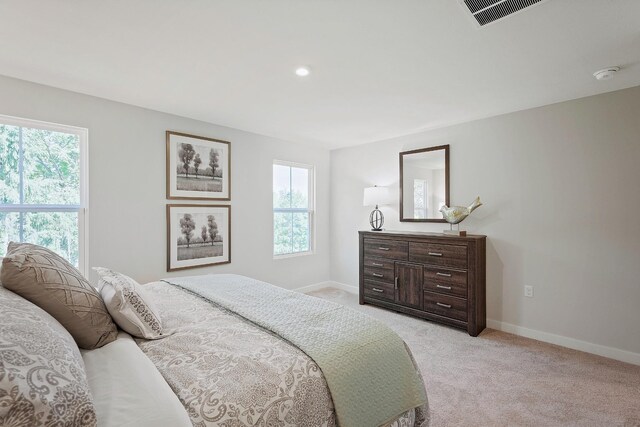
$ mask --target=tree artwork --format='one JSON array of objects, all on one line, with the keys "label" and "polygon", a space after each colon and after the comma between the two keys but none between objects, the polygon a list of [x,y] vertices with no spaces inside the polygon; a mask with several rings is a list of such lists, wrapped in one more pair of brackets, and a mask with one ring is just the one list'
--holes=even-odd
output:
[{"label": "tree artwork", "polygon": [[[185,268],[231,262],[228,244],[229,238],[229,222],[230,206],[199,205],[168,205],[168,225],[170,238],[168,242],[168,271]],[[212,182],[204,178],[199,181]]]},{"label": "tree artwork", "polygon": [[213,149],[211,149],[209,155],[209,164],[211,168],[212,172],[212,179],[215,179],[215,171],[219,166],[219,154],[217,150]]},{"label": "tree artwork", "polygon": [[202,162],[201,157],[200,159],[200,154],[196,154],[194,160],[194,166],[196,178],[197,178],[198,174],[199,167]]},{"label": "tree artwork", "polygon": [[[229,191],[230,183],[229,170],[230,166],[229,162],[230,156],[228,142],[182,134],[177,134],[167,131],[167,199],[180,198],[215,199],[229,200]],[[195,234],[199,236],[201,224],[197,221]],[[206,214],[203,218],[206,225]]]},{"label": "tree artwork", "polygon": [[188,177],[189,169],[190,164],[193,159],[196,153],[192,145],[193,144],[181,143],[178,155],[180,159],[183,164],[183,168],[187,177]]},{"label": "tree artwork", "polygon": [[211,243],[213,247],[214,241],[215,239],[218,234],[218,226],[213,215],[210,215],[207,217],[208,221],[208,233],[211,239]]},{"label": "tree artwork", "polygon": [[207,226],[204,226],[204,224],[201,228],[201,235],[203,243],[205,243],[207,240],[208,235]]},{"label": "tree artwork", "polygon": [[184,214],[183,218],[180,219],[180,224],[181,232],[184,236],[188,247],[193,236],[193,232],[196,226],[191,214]]}]

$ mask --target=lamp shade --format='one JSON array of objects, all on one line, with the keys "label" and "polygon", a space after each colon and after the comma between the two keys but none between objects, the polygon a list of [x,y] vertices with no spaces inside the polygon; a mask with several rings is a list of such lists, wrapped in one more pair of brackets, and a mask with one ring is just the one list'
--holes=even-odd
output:
[{"label": "lamp shade", "polygon": [[368,187],[364,189],[363,206],[370,206],[383,205],[387,204],[391,202],[391,195],[389,189],[386,187],[381,187],[376,186],[372,187]]}]

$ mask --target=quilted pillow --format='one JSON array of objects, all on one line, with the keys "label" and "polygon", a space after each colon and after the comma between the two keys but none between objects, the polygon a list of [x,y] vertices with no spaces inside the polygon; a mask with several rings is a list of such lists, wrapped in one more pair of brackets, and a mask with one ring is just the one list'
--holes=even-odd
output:
[{"label": "quilted pillow", "polygon": [[12,292],[0,286],[0,426],[97,426],[96,414],[85,372],[82,358],[75,341],[63,326],[43,310]]},{"label": "quilted pillow", "polygon": [[64,259],[48,249],[32,244],[11,242],[8,247],[6,256],[3,260],[0,272],[0,281],[5,287],[42,308],[64,326],[74,338],[79,347],[86,349],[98,348],[116,339],[117,335],[117,328],[97,291],[82,275],[79,271]]},{"label": "quilted pillow", "polygon": [[106,268],[94,267],[100,278],[99,285],[100,293],[112,318],[123,330],[136,337],[150,339],[157,339],[168,335],[163,329],[158,311],[144,296],[143,287],[133,279],[125,275]]}]

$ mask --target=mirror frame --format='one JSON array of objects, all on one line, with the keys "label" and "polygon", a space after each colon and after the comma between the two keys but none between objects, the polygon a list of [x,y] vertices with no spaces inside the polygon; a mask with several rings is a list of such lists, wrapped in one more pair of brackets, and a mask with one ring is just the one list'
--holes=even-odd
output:
[{"label": "mirror frame", "polygon": [[448,207],[450,204],[450,184],[449,149],[450,145],[444,145],[431,147],[407,151],[401,152],[399,154],[399,168],[400,174],[399,187],[400,191],[399,198],[399,206],[400,222],[429,222],[442,223],[446,222],[444,218],[436,219],[437,218],[428,219],[404,218],[403,209],[403,156],[408,155],[432,151],[443,150],[445,151],[445,202]]}]

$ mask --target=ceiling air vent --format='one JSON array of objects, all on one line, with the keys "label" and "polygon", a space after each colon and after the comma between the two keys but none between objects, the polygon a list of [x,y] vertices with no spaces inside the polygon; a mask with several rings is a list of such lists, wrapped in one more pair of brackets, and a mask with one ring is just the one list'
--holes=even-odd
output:
[{"label": "ceiling air vent", "polygon": [[475,19],[480,26],[483,26],[503,18],[535,4],[540,3],[547,0],[462,0],[462,1],[472,14]]}]

